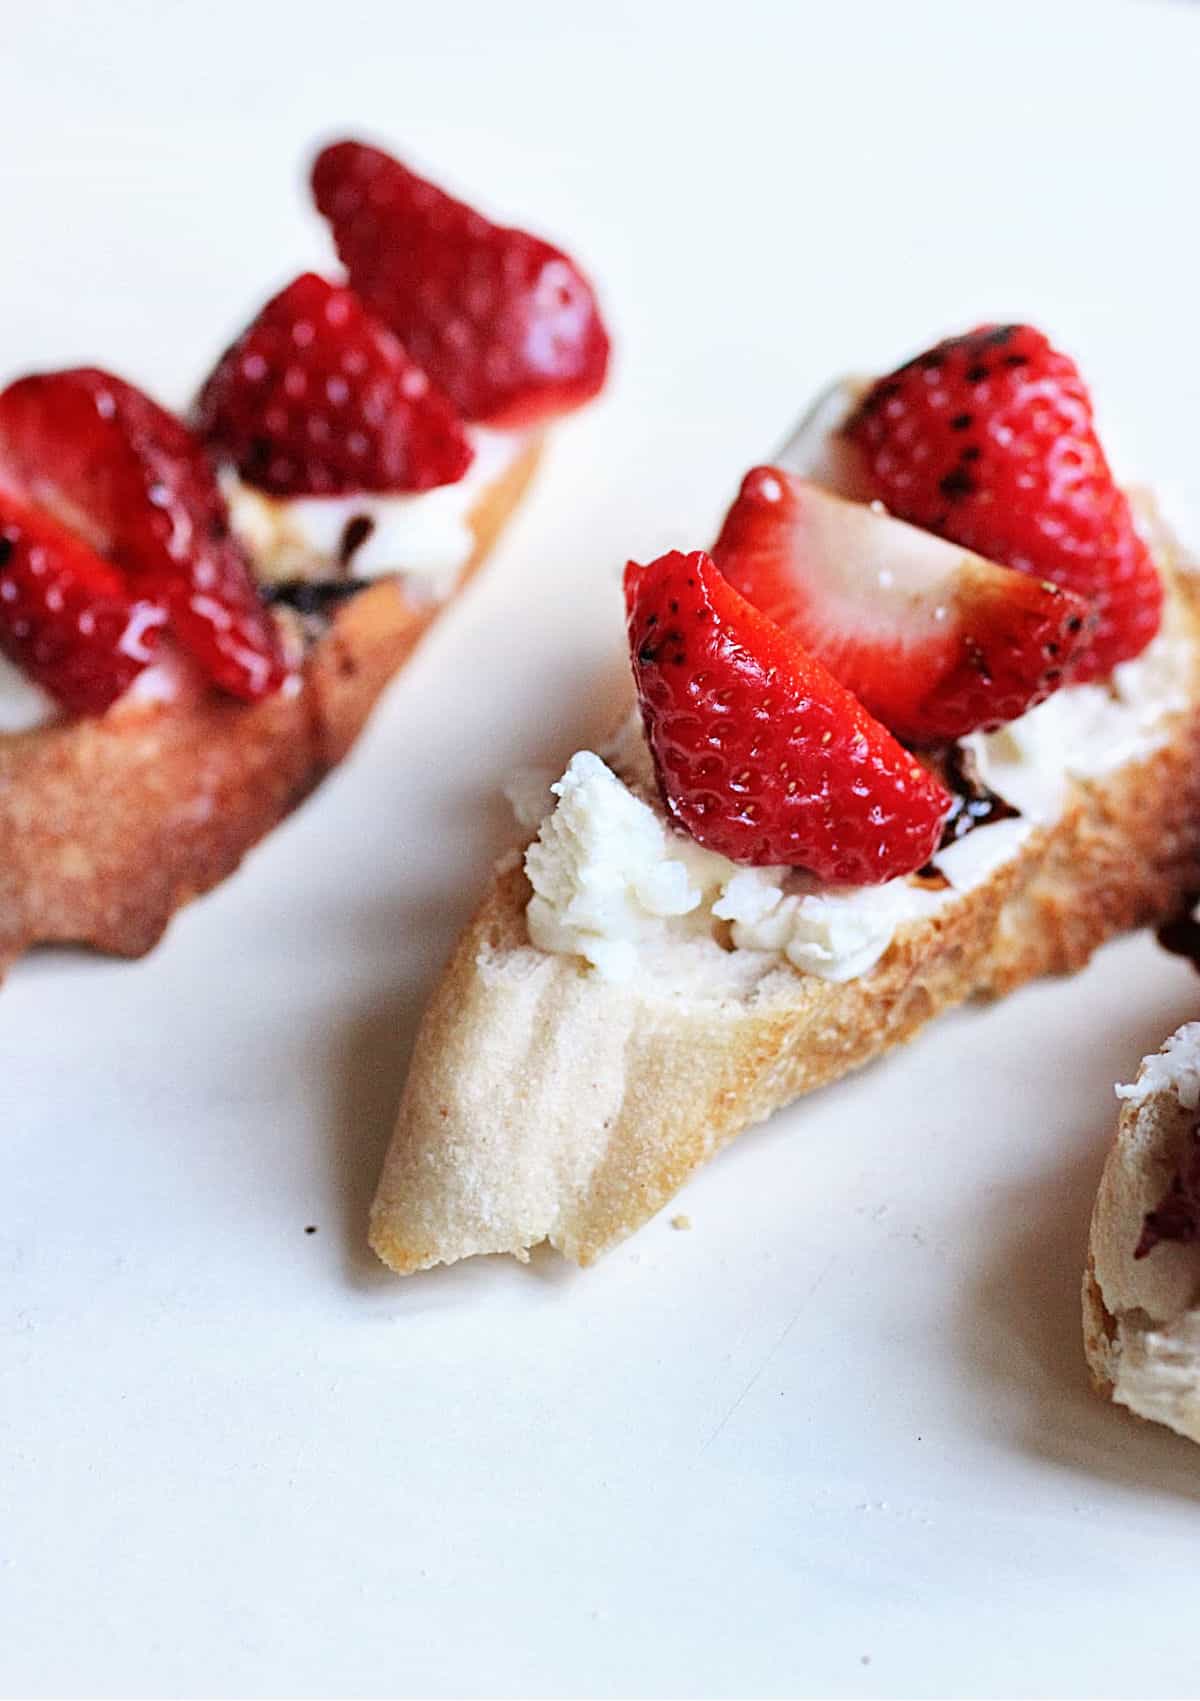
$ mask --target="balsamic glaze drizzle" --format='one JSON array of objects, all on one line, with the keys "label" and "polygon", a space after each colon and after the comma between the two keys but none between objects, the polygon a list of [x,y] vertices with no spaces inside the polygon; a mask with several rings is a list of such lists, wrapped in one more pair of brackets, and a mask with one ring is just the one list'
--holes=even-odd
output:
[{"label": "balsamic glaze drizzle", "polygon": [[[924,758],[952,794],[952,806],[944,824],[938,850],[942,851],[959,841],[976,828],[1019,816],[1020,811],[984,783],[979,775],[973,753],[960,744],[954,743],[924,753]],[[948,883],[932,861],[917,872],[919,879],[944,885]]]},{"label": "balsamic glaze drizzle", "polygon": [[979,776],[974,754],[958,743],[947,746],[938,759],[937,768],[947,787],[953,794],[954,802],[944,825],[939,849],[945,849],[978,827],[1019,816],[1020,811],[984,783]]},{"label": "balsamic glaze drizzle", "polygon": [[262,586],[263,594],[268,604],[286,606],[302,616],[329,619],[336,609],[367,587],[371,581],[349,579],[334,581],[318,581],[296,580]]}]

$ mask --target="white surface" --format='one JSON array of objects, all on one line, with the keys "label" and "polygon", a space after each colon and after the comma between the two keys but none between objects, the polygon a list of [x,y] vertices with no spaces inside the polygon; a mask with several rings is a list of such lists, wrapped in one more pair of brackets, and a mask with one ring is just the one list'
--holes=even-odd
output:
[{"label": "white surface", "polygon": [[259,299],[323,250],[295,184],[312,137],[352,124],[388,138],[496,208],[557,233],[592,264],[621,342],[612,398],[561,435],[541,484],[483,580],[410,666],[353,762],[225,888],[184,915],[151,960],[131,967],[52,953],[21,966],[0,998],[0,1680],[10,1693],[654,1695],[1194,1693],[1200,1452],[1092,1401],[1080,1358],[1077,1289],[1090,1198],[1115,1112],[1111,1086],[1197,1008],[1194,977],[1143,939],[1109,950],[1082,979],[945,1021],[907,1052],[750,1135],[686,1191],[691,1234],[659,1220],[593,1272],[484,1263],[398,1283],[363,1250],[363,1218],[419,1008],[508,820],[498,783],[518,759],[558,760],[603,729],[619,641],[617,570],[627,553],[703,542],[746,465],[768,452],[827,375],[875,367],[981,315],[1035,316],[1080,355],[1136,465],[1187,483],[1200,401],[1195,342],[1194,118],[1200,15],[1187,5],[604,6],[460,4],[453,8],[129,4],[99,9],[48,0],[7,17],[1,91],[5,368],[96,358],[180,396]]}]

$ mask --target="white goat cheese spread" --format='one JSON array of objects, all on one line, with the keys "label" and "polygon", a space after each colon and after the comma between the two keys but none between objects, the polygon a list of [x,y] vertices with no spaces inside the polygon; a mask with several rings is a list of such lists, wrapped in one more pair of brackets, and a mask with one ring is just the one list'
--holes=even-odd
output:
[{"label": "white goat cheese spread", "polygon": [[523,822],[539,829],[525,856],[533,893],[527,914],[531,941],[541,949],[580,955],[610,979],[632,977],[643,945],[670,937],[721,936],[723,923],[734,949],[775,952],[803,971],[834,982],[856,978],[879,961],[902,924],[924,917],[980,884],[1017,852],[1034,828],[1058,818],[1073,780],[1093,779],[1157,749],[1168,737],[1170,717],[1187,703],[1188,646],[1165,630],[1139,658],[1116,669],[1111,683],[1069,687],[998,731],[963,739],[981,781],[1020,811],[1020,816],[980,825],[936,855],[932,864],[948,883],[941,889],[907,877],[868,887],[832,887],[788,868],[746,868],[705,849],[672,826],[660,805],[638,715],[632,714],[605,760],[593,751],[579,751],[553,786],[545,776],[524,776],[509,790]]},{"label": "white goat cheese spread", "polygon": [[403,576],[407,587],[423,600],[444,601],[476,546],[470,518],[487,487],[509,469],[526,442],[522,435],[474,428],[470,434],[475,456],[463,477],[455,483],[415,493],[355,493],[350,495],[280,497],[261,491],[226,472],[222,478],[233,528],[248,553],[258,579],[267,584]]}]

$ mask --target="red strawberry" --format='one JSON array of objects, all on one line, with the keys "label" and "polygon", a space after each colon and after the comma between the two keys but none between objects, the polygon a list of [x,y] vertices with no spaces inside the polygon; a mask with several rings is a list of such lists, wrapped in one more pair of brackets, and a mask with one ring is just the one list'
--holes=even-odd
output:
[{"label": "red strawberry", "polygon": [[54,514],[124,572],[131,589],[165,605],[175,634],[215,682],[246,701],[262,699],[281,685],[285,668],[274,623],[260,600],[242,553],[230,534],[226,507],[207,456],[185,425],[131,385],[97,369],[78,369],[21,378],[0,394],[0,480]]},{"label": "red strawberry", "polygon": [[802,866],[828,882],[878,884],[922,867],[934,853],[952,800],[946,790],[797,641],[754,608],[722,577],[707,554],[671,552],[644,568],[630,562],[624,574],[629,638],[639,703],[667,810],[696,841],[741,863]]},{"label": "red strawberry", "polygon": [[326,147],[314,163],[311,182],[317,206],[331,223],[338,251],[358,295],[401,339],[409,353],[468,418],[506,427],[524,426],[584,403],[602,388],[610,347],[590,283],[562,251],[520,230],[494,225],[380,150],[351,140]]},{"label": "red strawberry", "polygon": [[353,292],[307,272],[272,299],[220,360],[197,399],[196,419],[199,432],[253,484],[279,495],[342,494],[364,491],[420,491],[459,480],[473,457],[463,426],[451,403],[437,392],[391,332],[367,312]]},{"label": "red strawberry", "polygon": [[771,467],[758,467],[747,475],[712,552],[719,570],[760,611],[788,630],[897,737],[916,744],[948,740],[1016,718],[1052,692],[1062,681],[1093,622],[1086,601],[1045,581],[991,563],[937,537]]},{"label": "red strawberry", "polygon": [[54,518],[6,492],[0,493],[0,651],[71,714],[101,714],[120,696],[152,657],[165,616],[153,604],[131,600],[117,571]]},{"label": "red strawberry", "polygon": [[997,562],[1054,582],[1092,600],[1099,617],[1090,642],[1076,663],[1074,678],[1093,679],[1141,651],[1159,628],[1163,589],[1148,549],[1136,529],[1127,499],[1116,485],[1094,430],[1090,397],[1073,362],[1030,326],[987,326],[943,342],[873,385],[845,429],[864,453],[875,491],[896,515],[941,534]]}]

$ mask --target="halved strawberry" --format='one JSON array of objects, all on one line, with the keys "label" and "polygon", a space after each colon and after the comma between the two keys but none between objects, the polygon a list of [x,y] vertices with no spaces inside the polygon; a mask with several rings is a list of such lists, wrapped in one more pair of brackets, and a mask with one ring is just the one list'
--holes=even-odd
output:
[{"label": "halved strawberry", "polygon": [[325,148],[314,163],[311,185],[318,208],[330,221],[338,251],[358,296],[398,335],[412,357],[467,418],[505,427],[524,426],[584,403],[603,386],[610,346],[590,283],[564,252],[521,230],[498,226],[420,177],[383,151],[348,139]]},{"label": "halved strawberry", "polygon": [[230,533],[227,511],[211,465],[201,445],[183,423],[131,385],[101,370],[85,368],[25,377],[0,393],[0,485],[16,490],[54,515],[123,571],[132,588],[165,605],[175,634],[215,682],[243,700],[261,700],[281,684],[286,672],[276,629],[258,594],[242,552]]},{"label": "halved strawberry", "polygon": [[826,881],[873,885],[916,870],[934,854],[952,799],[946,790],[796,639],[766,618],[734,589],[704,553],[671,553],[642,568],[631,562],[624,573],[629,642],[641,711],[664,802],[672,816],[701,844],[744,864],[802,866]]},{"label": "halved strawberry", "polygon": [[756,608],[790,631],[897,737],[916,744],[948,740],[1016,718],[1061,685],[1089,634],[1094,618],[1086,601],[1045,581],[999,566],[868,506],[849,502],[779,469],[763,465],[748,473],[711,553],[722,573]]},{"label": "halved strawberry", "polygon": [[0,651],[72,715],[101,714],[120,697],[152,657],[165,616],[160,607],[129,597],[118,571],[51,516],[7,492],[0,492]]},{"label": "halved strawberry", "polygon": [[896,514],[994,560],[1072,590],[1093,602],[1099,618],[1088,644],[1075,663],[1076,679],[1095,679],[1141,651],[1159,628],[1163,591],[1151,554],[1136,528],[1128,501],[1115,482],[1094,428],[1091,400],[1075,364],[1029,325],[986,326],[939,344],[872,385],[845,430],[863,453],[875,493]]},{"label": "halved strawberry", "polygon": [[249,482],[278,495],[321,495],[373,491],[420,491],[459,480],[473,459],[462,420],[386,327],[367,312],[353,292],[307,272],[270,300],[218,363],[202,389],[196,407],[197,430]]}]

